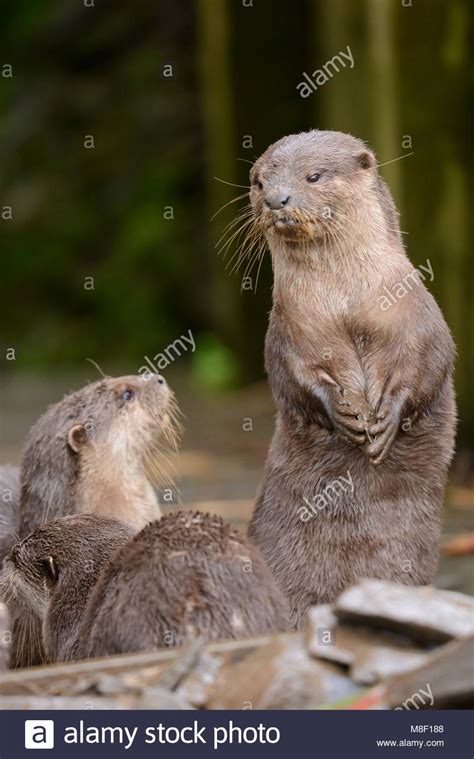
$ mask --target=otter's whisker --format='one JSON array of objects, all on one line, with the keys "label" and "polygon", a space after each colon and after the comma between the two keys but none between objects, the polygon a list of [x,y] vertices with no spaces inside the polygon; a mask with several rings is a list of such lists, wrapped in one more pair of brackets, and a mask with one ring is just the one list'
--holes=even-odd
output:
[{"label": "otter's whisker", "polygon": [[219,243],[224,240],[226,235],[233,227],[237,226],[240,222],[253,216],[253,212],[248,204],[242,207],[239,212],[235,217],[235,218],[228,222],[225,226],[220,237],[219,238],[214,247],[217,248],[219,247]]},{"label": "otter's whisker", "polygon": [[229,265],[237,256],[237,261],[231,270],[231,274],[238,270],[246,257],[250,257],[255,246],[259,245],[260,240],[266,241],[259,226],[255,225],[247,231],[247,233],[242,242],[233,255],[229,262]]},{"label": "otter's whisker", "polygon": [[263,241],[259,250],[260,260],[257,271],[257,272],[254,295],[255,294],[257,293],[258,281],[262,264],[265,257],[265,241]]},{"label": "otter's whisker", "polygon": [[[253,227],[247,227],[244,237],[238,244],[236,249],[229,260],[226,266],[226,270],[230,268],[233,261],[237,256],[237,263],[232,267],[230,272],[231,274],[239,268],[241,263],[247,255],[250,255],[250,252],[258,239],[258,234]],[[248,247],[248,251],[246,251],[247,245]]]},{"label": "otter's whisker", "polygon": [[237,226],[242,222],[253,216],[253,211],[246,204],[239,212],[234,219],[229,222],[224,229],[220,237],[215,246],[217,249],[220,245],[220,244],[225,242],[226,235],[231,232],[232,229]]},{"label": "otter's whisker", "polygon": [[247,229],[252,222],[252,218],[247,219],[249,220],[244,221],[238,229],[232,233],[230,237],[221,247],[219,251],[220,256],[223,252],[225,257],[229,248],[234,240],[239,237],[240,234]]},{"label": "otter's whisker", "polygon": [[227,185],[235,187],[249,190],[250,189],[250,185],[241,185],[230,182],[227,181],[215,176],[214,179],[223,183]]},{"label": "otter's whisker", "polygon": [[109,379],[110,377],[111,376],[105,374],[99,365],[96,361],[90,358],[86,358],[86,360],[90,362],[97,370],[101,376],[105,379]]},{"label": "otter's whisker", "polygon": [[386,165],[396,162],[412,155],[414,155],[414,151],[411,152],[403,155],[389,161],[382,163],[377,163],[375,168],[379,168]]},{"label": "otter's whisker", "polygon": [[[250,275],[254,267],[255,263],[257,263],[261,249],[261,244],[252,248],[252,254],[248,264],[244,272],[242,279],[242,284],[245,279],[250,277]],[[255,253],[253,252],[255,249]]]},{"label": "otter's whisker", "polygon": [[231,204],[238,201],[242,199],[248,195],[248,193],[246,192],[229,201],[219,208],[213,215],[210,220],[212,222],[217,215],[225,208]]}]

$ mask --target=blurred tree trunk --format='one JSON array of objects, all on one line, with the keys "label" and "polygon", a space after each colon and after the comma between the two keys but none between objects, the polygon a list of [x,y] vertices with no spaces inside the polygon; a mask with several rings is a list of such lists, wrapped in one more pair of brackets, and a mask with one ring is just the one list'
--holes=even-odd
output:
[{"label": "blurred tree trunk", "polygon": [[[205,138],[207,186],[207,216],[203,221],[203,229],[209,228],[209,268],[212,278],[210,290],[211,298],[210,309],[217,333],[222,335],[232,348],[238,351],[243,341],[240,313],[241,303],[239,288],[225,269],[225,262],[217,253],[215,245],[227,223],[234,218],[236,205],[231,203],[228,207],[223,209],[212,223],[207,222],[223,205],[245,191],[231,185],[236,183],[237,169],[236,153],[235,115],[230,54],[231,48],[228,0],[199,0],[197,7],[198,28],[197,50],[201,87],[202,117]],[[230,185],[217,181],[215,177],[225,180]]]},{"label": "blurred tree trunk", "polygon": [[354,61],[353,68],[344,68],[312,95],[314,119],[316,128],[348,132],[372,143],[371,92],[367,82],[370,74],[367,47],[367,32],[365,18],[360,5],[346,0],[317,0],[312,0],[312,37],[311,60],[308,73],[318,69],[341,51],[346,51],[349,45]]},{"label": "blurred tree trunk", "polygon": [[[314,95],[315,120],[319,127],[351,133],[367,141],[376,150],[378,159],[382,163],[399,157],[402,153],[398,123],[396,62],[395,58],[393,5],[392,0],[366,0],[365,5],[339,0],[312,2],[314,39],[318,41],[313,57],[315,70],[349,46],[354,60],[354,68],[341,70]],[[396,162],[381,169],[395,197],[397,205],[401,204],[400,168]]]},{"label": "blurred tree trunk", "polygon": [[379,163],[392,162],[382,168],[381,172],[385,177],[399,209],[401,210],[402,199],[401,188],[401,168],[399,162],[394,160],[403,154],[399,126],[398,106],[400,99],[397,83],[397,72],[394,33],[394,7],[393,0],[367,0],[367,13],[369,36],[369,47],[371,59],[371,79],[373,95],[374,144]]},{"label": "blurred tree trunk", "polygon": [[[474,349],[473,340],[473,321],[471,316],[472,258],[469,254],[469,171],[464,150],[470,143],[455,140],[456,134],[451,131],[446,134],[443,162],[444,169],[439,212],[436,219],[439,237],[443,250],[442,300],[447,319],[458,343],[458,357],[456,371],[456,384],[462,410],[461,425],[462,438],[473,434],[474,422],[474,398],[471,390]],[[448,7],[444,42],[441,53],[443,61],[448,73],[448,78],[461,93],[469,90],[469,76],[468,9],[465,2],[454,0]]]}]

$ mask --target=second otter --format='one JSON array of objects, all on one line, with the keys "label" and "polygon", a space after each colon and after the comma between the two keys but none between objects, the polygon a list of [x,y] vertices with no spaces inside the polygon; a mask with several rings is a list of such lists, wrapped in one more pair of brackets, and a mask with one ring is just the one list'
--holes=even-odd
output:
[{"label": "second otter", "polygon": [[[438,305],[422,283],[404,251],[396,211],[388,189],[378,173],[374,155],[361,140],[342,133],[316,130],[283,138],[268,148],[252,167],[250,197],[256,228],[269,244],[274,275],[273,304],[266,340],[265,363],[277,412],[276,427],[266,466],[265,478],[249,530],[290,601],[293,624],[300,625],[308,605],[330,602],[346,587],[362,577],[384,578],[408,584],[430,583],[437,565],[440,518],[448,468],[453,452],[456,415],[452,378],[455,348]],[[387,292],[404,294],[386,307]]]}]

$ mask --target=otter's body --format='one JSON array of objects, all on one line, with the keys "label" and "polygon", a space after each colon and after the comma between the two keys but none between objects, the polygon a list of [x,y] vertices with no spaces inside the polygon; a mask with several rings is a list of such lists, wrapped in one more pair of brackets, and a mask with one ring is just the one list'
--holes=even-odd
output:
[{"label": "otter's body", "polygon": [[439,308],[404,253],[396,212],[387,188],[378,175],[374,156],[359,140],[339,133],[317,131],[285,138],[269,148],[253,167],[252,203],[257,222],[270,245],[274,275],[273,305],[266,341],[266,367],[277,411],[276,427],[267,462],[265,476],[248,535],[258,544],[290,604],[293,624],[300,625],[308,605],[333,601],[344,588],[362,577],[384,578],[408,584],[429,584],[436,570],[442,505],[448,467],[453,454],[456,414],[452,382],[454,344]]},{"label": "otter's body", "polygon": [[[29,432],[23,453],[20,471],[21,490],[17,507],[15,531],[18,537],[25,538],[37,527],[51,520],[74,514],[91,513],[122,520],[137,531],[161,514],[152,483],[160,473],[161,440],[167,437],[172,444],[175,439],[175,400],[163,377],[154,374],[148,381],[136,376],[108,378],[89,384],[48,408]],[[11,668],[40,664],[45,655],[38,646],[38,621],[28,611],[17,609],[14,602],[8,606],[12,622]],[[6,538],[5,547],[13,542]]]},{"label": "otter's body", "polygon": [[236,530],[223,522],[220,517],[204,513],[183,511],[168,515],[146,527],[120,550],[100,577],[87,607],[79,649],[79,657],[93,657],[183,644],[188,638],[201,637],[206,641],[253,636],[288,628],[288,611],[285,598],[276,585],[258,550]]}]

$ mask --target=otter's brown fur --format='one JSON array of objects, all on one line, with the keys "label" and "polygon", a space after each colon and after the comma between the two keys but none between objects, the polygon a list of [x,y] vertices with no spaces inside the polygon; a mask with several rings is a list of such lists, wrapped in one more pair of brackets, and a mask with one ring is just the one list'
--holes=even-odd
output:
[{"label": "otter's brown fur", "polygon": [[150,480],[149,465],[161,436],[172,429],[171,422],[172,394],[163,378],[154,374],[147,382],[138,376],[108,378],[89,384],[48,408],[29,432],[21,463],[21,492],[18,523],[19,534],[22,538],[45,520],[80,512],[91,512],[122,519],[138,529],[159,516],[159,507]]},{"label": "otter's brown fur", "polygon": [[[271,253],[274,276],[273,303],[266,340],[265,363],[277,412],[276,428],[267,461],[265,476],[248,534],[258,544],[291,606],[293,624],[300,625],[309,604],[332,602],[344,588],[362,577],[385,578],[408,584],[429,584],[437,567],[440,518],[448,467],[453,454],[456,416],[452,377],[455,348],[442,314],[405,254],[393,200],[378,172],[374,155],[361,141],[349,135],[317,130],[284,138],[268,148],[251,169],[251,198],[256,230],[266,237]],[[405,296],[385,308],[385,293],[409,281]],[[342,477],[353,483],[349,493],[342,485]]]},{"label": "otter's brown fur", "polygon": [[81,515],[56,520],[36,530],[26,539],[15,546],[6,561],[2,589],[4,595],[13,593],[17,603],[35,613],[41,620],[41,632],[46,661],[63,661],[181,644],[190,637],[200,636],[207,640],[242,637],[286,629],[289,623],[286,599],[276,585],[258,549],[219,517],[199,512],[177,512],[150,524],[133,537],[133,529],[117,521],[92,515]]},{"label": "otter's brown fur", "polygon": [[18,467],[6,465],[0,467],[0,567],[3,559],[16,541],[16,533],[18,508],[20,497],[20,490],[19,471]]},{"label": "otter's brown fur", "polygon": [[[28,434],[22,458],[20,474],[21,488],[17,518],[16,533],[23,539],[36,527],[52,519],[77,513],[90,512],[123,520],[138,530],[161,514],[152,484],[159,474],[161,447],[163,438],[174,444],[177,436],[176,407],[172,393],[161,376],[153,375],[147,381],[137,376],[108,378],[89,384],[48,408]],[[29,646],[33,639],[38,640],[40,635],[29,636],[25,631],[37,624],[23,611],[16,613],[14,604],[9,608],[12,619],[12,641],[10,662],[13,668],[40,663],[43,653]]]},{"label": "otter's brown fur", "polygon": [[183,511],[168,515],[146,527],[120,550],[102,574],[91,597],[85,617],[79,652],[82,657],[96,656],[182,644],[189,638],[198,636],[206,640],[237,638],[267,633],[288,628],[288,612],[286,600],[277,587],[259,551],[234,528],[224,523],[220,517],[204,513]]},{"label": "otter's brown fur", "polygon": [[79,633],[84,617],[84,610],[91,591],[104,567],[123,543],[133,536],[134,530],[131,526],[109,518],[92,515],[77,515],[54,520],[35,530],[30,536],[16,544],[5,560],[1,583],[2,596],[14,599],[18,609],[25,610],[40,620],[37,634],[41,637],[37,647],[44,651],[43,664],[76,658]]}]

